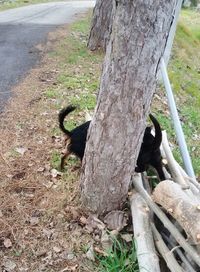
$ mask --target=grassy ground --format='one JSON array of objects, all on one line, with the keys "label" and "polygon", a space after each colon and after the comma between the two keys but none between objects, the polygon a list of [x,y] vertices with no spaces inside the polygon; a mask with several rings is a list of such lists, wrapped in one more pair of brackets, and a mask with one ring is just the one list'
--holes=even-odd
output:
[{"label": "grassy ground", "polygon": [[[200,64],[200,53],[199,49],[200,45],[200,18],[197,12],[189,10],[182,10],[177,30],[170,63],[168,68],[169,76],[173,90],[176,95],[176,100],[184,131],[189,150],[192,157],[193,166],[198,177],[200,176],[200,121]],[[163,110],[162,107],[159,107],[158,116],[160,120],[170,137],[172,143],[176,144],[176,142],[170,120],[167,113],[167,109]],[[178,149],[175,145],[174,148],[174,153],[177,160],[181,161]],[[157,103],[154,111],[157,111]]]},{"label": "grassy ground", "polygon": [[0,5],[0,11],[3,11],[8,9],[21,7],[26,5],[35,4],[50,2],[53,2],[49,0],[41,0],[43,1],[39,0],[17,0],[15,1],[9,1],[1,2]]},{"label": "grassy ground", "polygon": [[[86,216],[81,209],[79,187],[79,171],[75,171],[74,167],[80,162],[72,156],[67,162],[64,173],[57,172],[60,160],[60,154],[63,146],[62,134],[58,128],[57,119],[58,112],[62,107],[71,103],[79,105],[78,109],[70,115],[66,124],[70,129],[83,122],[86,109],[92,112],[94,108],[99,84],[103,56],[102,52],[92,53],[86,49],[90,19],[86,17],[73,24],[70,28],[64,27],[55,33],[50,33],[48,45],[43,46],[44,56],[40,67],[35,67],[21,84],[14,89],[15,97],[9,102],[5,113],[1,116],[0,131],[1,135],[0,146],[0,230],[0,261],[2,268],[11,265],[15,266],[14,271],[65,271],[97,271],[106,272],[131,271],[138,271],[135,255],[135,250],[130,251],[130,245],[116,242],[115,247],[108,256],[98,256],[96,262],[92,264],[87,261],[85,254],[91,244],[99,245],[93,233],[89,233],[80,219]],[[199,32],[200,20],[195,12],[186,10],[182,13],[173,50],[172,59],[169,66],[170,78],[175,92],[180,115],[197,175],[200,173],[199,155],[200,151],[199,102]],[[158,90],[152,105],[152,111],[156,113],[163,127],[167,132],[174,147],[174,152],[178,158],[178,151],[162,86]]]}]

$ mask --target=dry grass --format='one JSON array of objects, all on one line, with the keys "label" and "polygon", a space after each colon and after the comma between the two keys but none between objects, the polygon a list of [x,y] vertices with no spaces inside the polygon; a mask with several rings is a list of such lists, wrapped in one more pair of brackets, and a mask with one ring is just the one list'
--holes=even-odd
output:
[{"label": "dry grass", "polygon": [[84,249],[92,239],[82,228],[77,220],[67,207],[76,207],[78,216],[82,214],[79,204],[79,172],[73,170],[73,164],[69,165],[66,172],[55,177],[51,172],[57,162],[52,161],[53,154],[59,154],[63,146],[62,137],[58,129],[57,118],[58,110],[63,102],[62,97],[59,99],[46,96],[46,90],[50,87],[58,85],[57,78],[59,74],[59,57],[51,57],[47,53],[58,46],[58,42],[67,36],[67,27],[63,27],[56,32],[49,35],[48,44],[39,46],[43,49],[43,57],[39,67],[35,67],[21,83],[14,88],[14,96],[7,105],[5,112],[1,115],[0,130],[1,135],[0,144],[0,260],[2,269],[13,265],[12,271],[62,271],[62,269],[70,268],[64,271],[89,271],[84,264]]}]

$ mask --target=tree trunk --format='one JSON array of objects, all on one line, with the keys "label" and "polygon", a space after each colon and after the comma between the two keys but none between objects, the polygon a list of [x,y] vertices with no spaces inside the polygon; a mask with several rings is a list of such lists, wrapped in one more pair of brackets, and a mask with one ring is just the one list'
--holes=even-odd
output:
[{"label": "tree trunk", "polygon": [[111,210],[120,208],[127,195],[129,183],[134,169],[142,140],[145,127],[145,121],[150,108],[150,105],[156,84],[156,76],[160,59],[163,53],[170,28],[173,19],[171,15],[176,1],[172,0],[164,1],[154,0],[121,0],[117,2],[116,11],[113,22],[113,27],[110,41],[106,53],[100,86],[100,90],[94,116],[89,130],[88,141],[86,145],[85,156],[83,162],[83,172],[81,176],[82,194],[82,199],[86,207],[100,214]]},{"label": "tree trunk", "polygon": [[91,50],[96,50],[101,47],[104,51],[106,51],[106,47],[109,41],[112,27],[113,9],[113,0],[97,0],[96,3],[93,13],[93,17],[91,27],[90,34],[88,42],[88,48]]}]

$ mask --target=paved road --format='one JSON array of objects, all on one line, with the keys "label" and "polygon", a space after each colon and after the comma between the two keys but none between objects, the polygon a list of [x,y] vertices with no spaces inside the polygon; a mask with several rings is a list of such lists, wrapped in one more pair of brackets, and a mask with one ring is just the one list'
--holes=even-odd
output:
[{"label": "paved road", "polygon": [[75,17],[74,15],[78,13],[84,12],[89,8],[94,6],[94,1],[69,1],[67,2],[57,2],[33,5],[1,12],[0,13],[0,88],[0,112],[2,112],[6,102],[12,94],[12,86],[17,84],[20,79],[24,77],[28,70],[38,63],[39,59],[39,51],[34,48],[37,44],[45,42],[48,33],[60,25],[71,22]]}]

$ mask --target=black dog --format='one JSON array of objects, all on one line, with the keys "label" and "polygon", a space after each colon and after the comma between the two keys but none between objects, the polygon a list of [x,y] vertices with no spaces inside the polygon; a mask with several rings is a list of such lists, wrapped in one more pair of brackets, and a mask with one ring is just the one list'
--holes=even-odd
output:
[{"label": "black dog", "polygon": [[149,116],[155,128],[155,138],[151,133],[151,127],[147,127],[145,130],[144,137],[143,135],[143,140],[138,157],[136,166],[135,171],[140,173],[145,171],[147,170],[149,166],[151,166],[155,168],[159,176],[160,180],[165,180],[165,176],[162,167],[162,158],[160,150],[160,146],[162,141],[162,132],[160,126],[158,122],[152,114],[149,115]]},{"label": "black dog", "polygon": [[60,111],[59,116],[59,126],[61,130],[65,133],[67,137],[66,150],[62,158],[61,159],[61,169],[65,168],[64,167],[64,162],[67,157],[72,153],[74,154],[82,160],[84,155],[85,147],[86,143],[87,133],[90,123],[90,121],[86,122],[81,125],[70,131],[67,130],[64,126],[64,120],[67,115],[71,112],[75,110],[75,107],[71,106],[68,106]]},{"label": "black dog", "polygon": [[[162,140],[162,135],[161,130],[159,124],[155,118],[150,114],[150,117],[155,127],[155,138],[151,133],[151,127],[146,127],[144,135],[143,140],[137,162],[137,165],[135,171],[140,172],[147,170],[148,166],[151,165],[156,169],[161,180],[165,180],[164,174],[162,168],[162,159],[159,148]],[[90,124],[90,120],[84,123],[69,132],[64,126],[64,120],[67,115],[76,109],[72,106],[68,106],[60,111],[59,116],[59,126],[61,130],[65,133],[67,137],[66,150],[64,154],[61,159],[61,169],[65,168],[64,167],[64,162],[67,157],[72,153],[74,154],[82,160],[84,155],[85,148],[87,136],[87,132]]]}]

